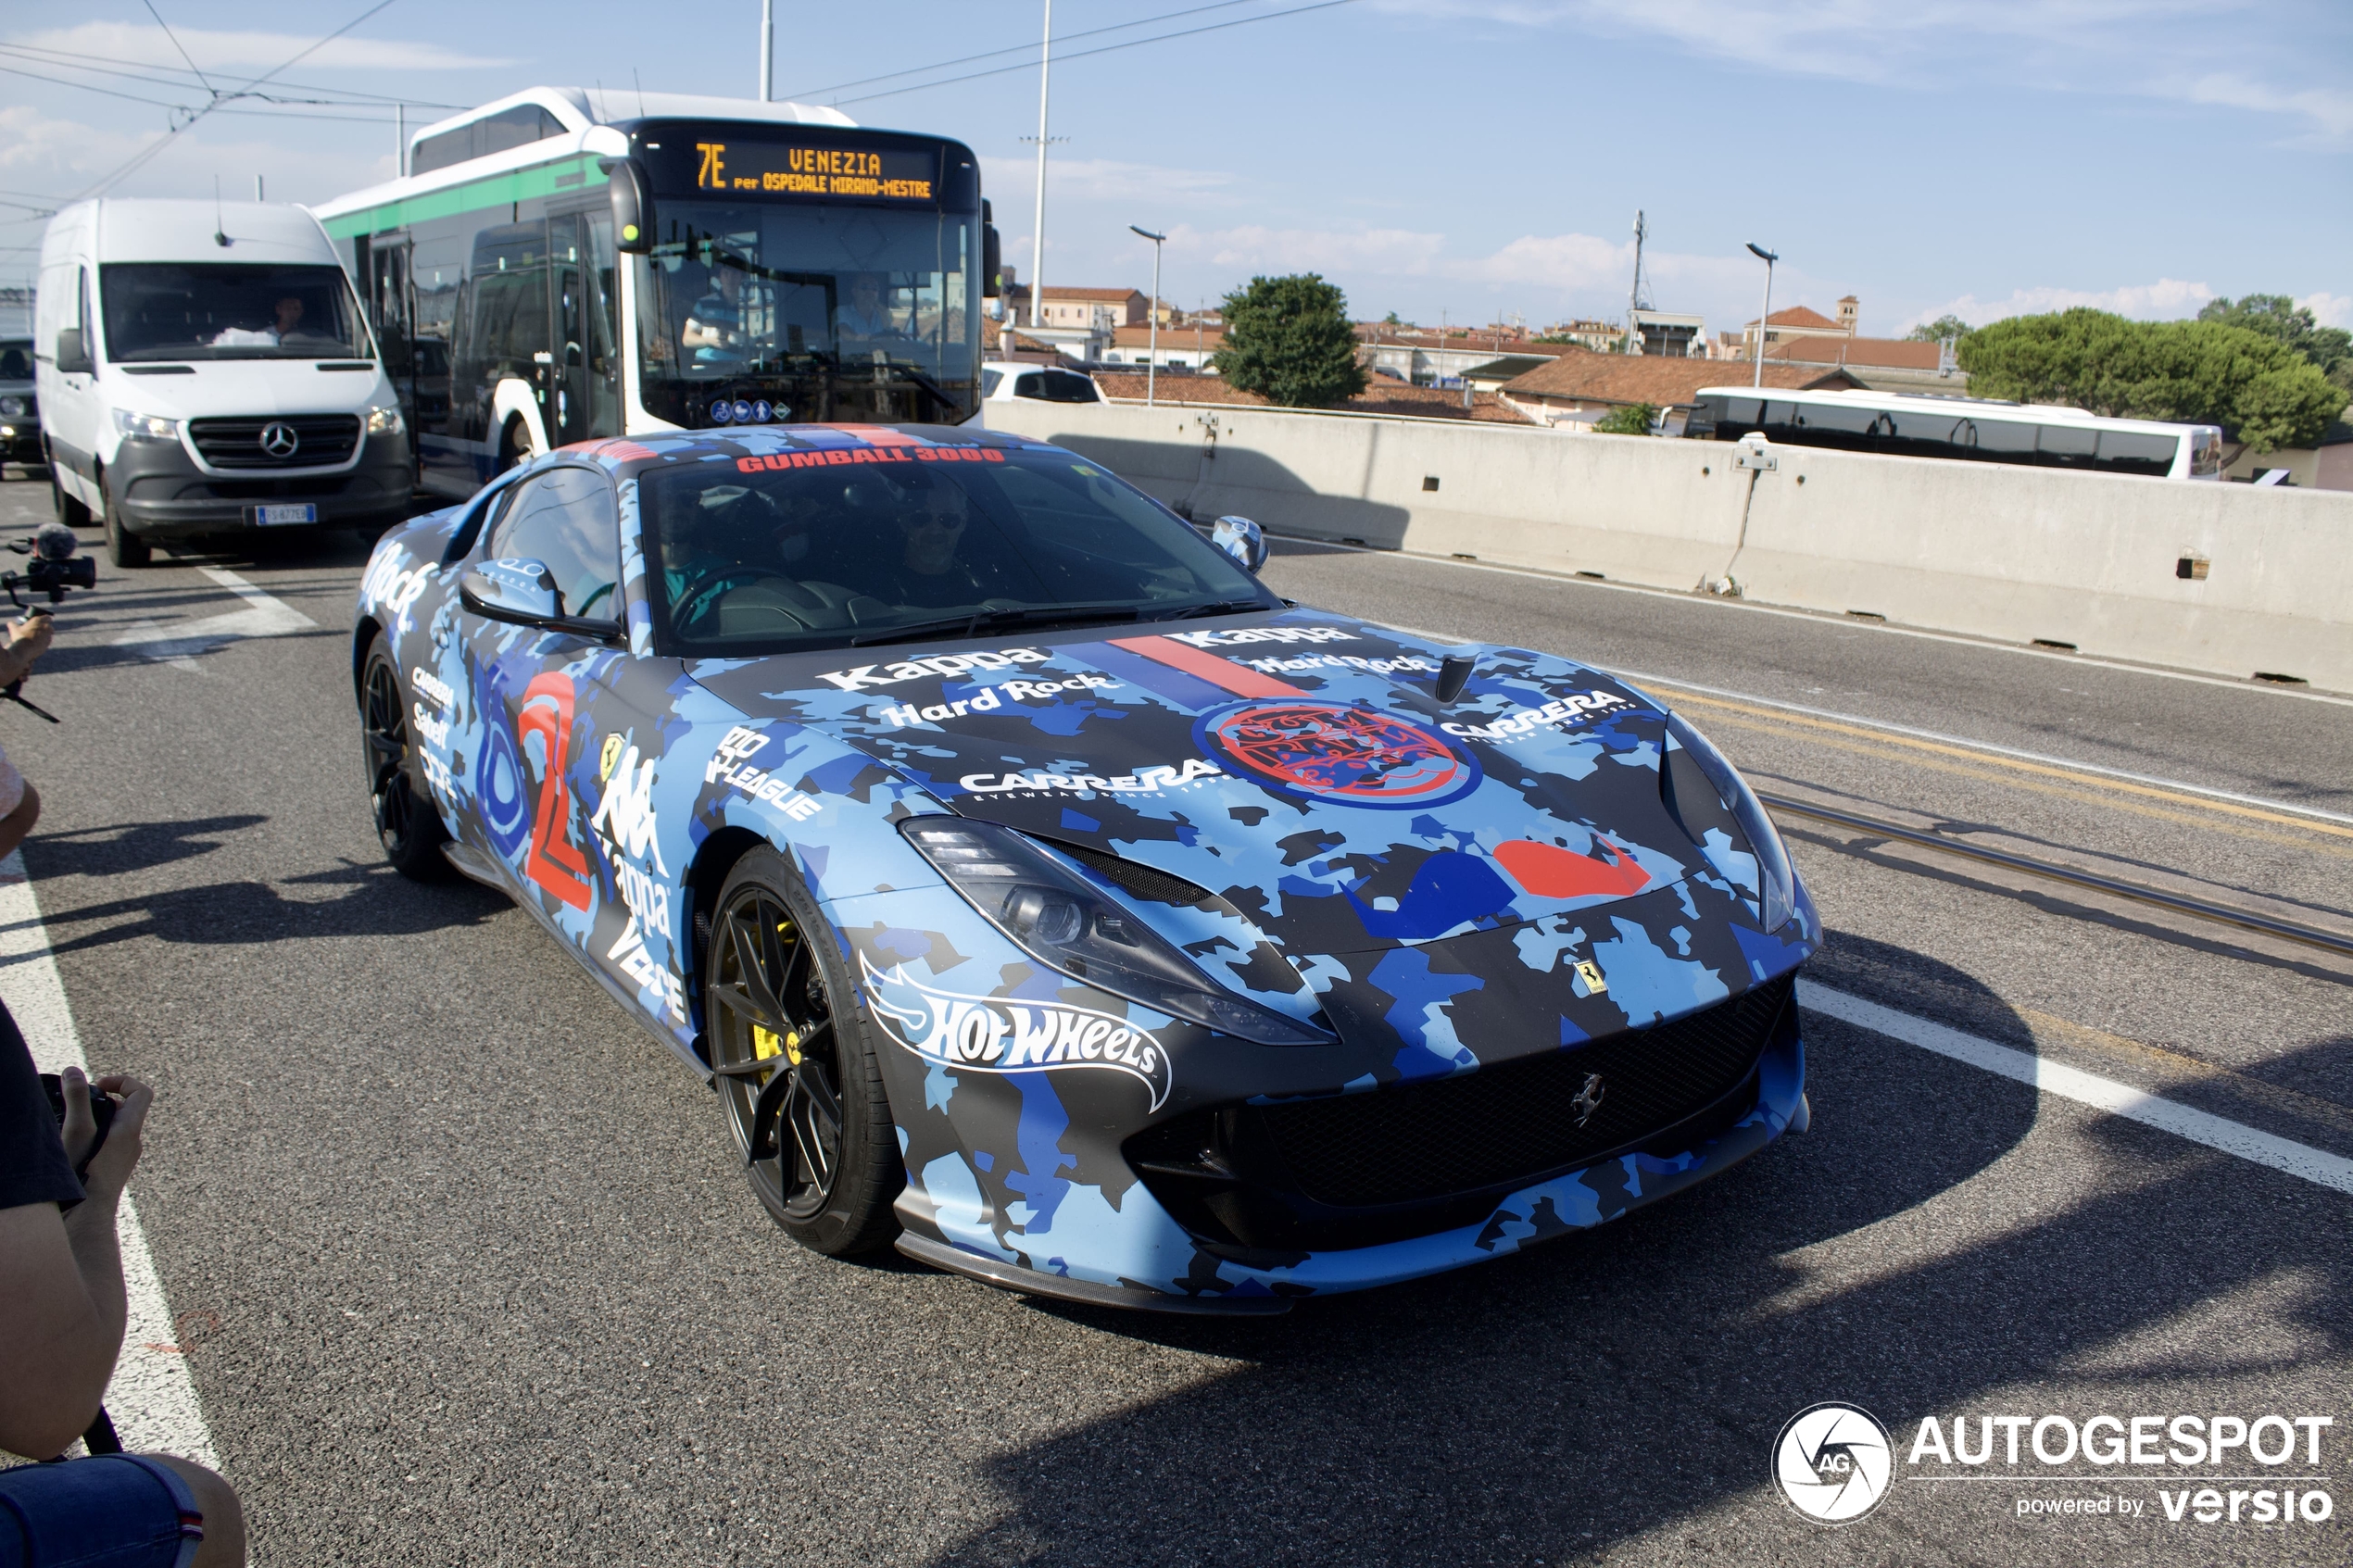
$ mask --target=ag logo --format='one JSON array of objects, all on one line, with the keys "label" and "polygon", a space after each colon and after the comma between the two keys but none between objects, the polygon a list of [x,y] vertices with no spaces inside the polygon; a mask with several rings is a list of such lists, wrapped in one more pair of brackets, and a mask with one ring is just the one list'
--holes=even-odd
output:
[{"label": "ag logo", "polygon": [[1818,1523],[1837,1526],[1859,1519],[1878,1505],[1889,1484],[1892,1468],[1891,1445],[1885,1428],[1866,1410],[1843,1403],[1825,1402],[1803,1410],[1784,1425],[1773,1448],[1773,1474],[1783,1495],[1799,1512]]}]

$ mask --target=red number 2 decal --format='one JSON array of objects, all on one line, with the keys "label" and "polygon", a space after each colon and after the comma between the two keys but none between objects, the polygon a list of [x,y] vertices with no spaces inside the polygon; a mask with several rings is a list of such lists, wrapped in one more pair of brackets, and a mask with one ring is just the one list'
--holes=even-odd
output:
[{"label": "red number 2 decal", "polygon": [[525,850],[525,874],[563,904],[583,911],[590,906],[585,859],[567,840],[573,807],[564,777],[576,695],[571,676],[556,671],[535,676],[526,688],[517,721],[518,741],[527,752],[527,738],[535,734],[542,737],[545,764],[535,822]]}]

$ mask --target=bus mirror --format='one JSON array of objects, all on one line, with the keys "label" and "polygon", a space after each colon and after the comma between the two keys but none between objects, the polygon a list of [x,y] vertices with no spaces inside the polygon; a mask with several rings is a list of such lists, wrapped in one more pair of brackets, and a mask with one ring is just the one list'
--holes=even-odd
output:
[{"label": "bus mirror", "polygon": [[983,267],[984,282],[983,295],[987,298],[997,298],[1002,295],[1000,234],[994,224],[985,224],[983,234]]},{"label": "bus mirror", "polygon": [[649,179],[641,164],[631,158],[599,159],[599,169],[609,177],[609,192],[616,246],[622,253],[647,254],[654,247],[655,214]]}]

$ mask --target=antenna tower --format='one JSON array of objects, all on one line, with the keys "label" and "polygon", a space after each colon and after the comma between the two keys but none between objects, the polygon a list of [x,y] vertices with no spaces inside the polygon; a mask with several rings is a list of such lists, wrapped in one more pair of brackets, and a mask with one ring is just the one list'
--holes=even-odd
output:
[{"label": "antenna tower", "polygon": [[1644,298],[1642,287],[1642,247],[1647,235],[1643,211],[1638,209],[1633,227],[1635,245],[1633,273],[1627,319],[1627,353],[1639,355],[1642,352],[1642,340],[1635,318],[1636,311],[1651,307],[1650,302]]}]

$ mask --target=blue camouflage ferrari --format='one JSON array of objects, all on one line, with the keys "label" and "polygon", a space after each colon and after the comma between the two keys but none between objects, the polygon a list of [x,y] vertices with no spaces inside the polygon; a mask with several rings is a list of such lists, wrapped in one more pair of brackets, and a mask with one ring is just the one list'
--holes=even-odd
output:
[{"label": "blue camouflage ferrari", "polygon": [[798,425],[613,439],[555,452],[381,541],[359,593],[352,654],[373,822],[392,864],[420,880],[456,871],[506,893],[711,1086],[759,1198],[801,1245],[835,1256],[882,1247],[1015,1291],[1152,1310],[1251,1312],[1480,1261],[1606,1221],[1718,1173],[1808,1121],[1793,976],[1821,938],[1816,913],[1758,800],[1714,746],[1663,704],[1589,666],[1516,648],[1455,646],[1283,601],[1256,580],[1266,543],[1245,519],[1198,527],[1071,450],[965,428]]}]

